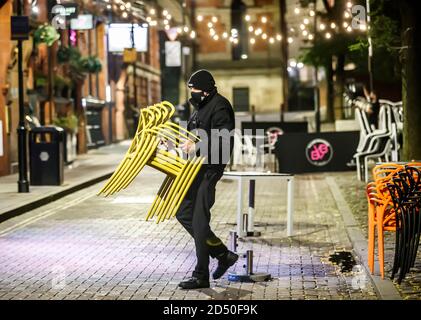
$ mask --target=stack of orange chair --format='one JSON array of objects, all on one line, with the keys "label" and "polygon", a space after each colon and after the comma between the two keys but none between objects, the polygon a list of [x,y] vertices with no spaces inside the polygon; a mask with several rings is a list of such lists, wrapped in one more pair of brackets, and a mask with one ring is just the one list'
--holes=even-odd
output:
[{"label": "stack of orange chair", "polygon": [[[380,273],[383,280],[384,278],[384,232],[389,231],[396,232],[396,213],[387,185],[400,171],[404,170],[406,164],[389,163],[383,163],[373,167],[373,177],[374,181],[367,184],[366,191],[366,195],[368,203],[368,265],[371,273],[374,273],[375,235],[377,229],[378,258]],[[413,166],[421,166],[421,163],[412,162],[407,164]]]}]

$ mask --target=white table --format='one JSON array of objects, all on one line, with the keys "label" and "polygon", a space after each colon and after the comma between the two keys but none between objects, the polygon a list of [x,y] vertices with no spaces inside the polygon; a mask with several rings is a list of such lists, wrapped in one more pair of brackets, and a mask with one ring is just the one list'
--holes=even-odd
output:
[{"label": "white table", "polygon": [[[287,235],[292,237],[293,231],[293,222],[294,200],[294,175],[290,174],[259,172],[242,172],[228,171],[230,172],[225,172],[223,178],[230,180],[238,180],[237,209],[237,233],[239,237],[244,237],[250,234],[254,233],[254,208],[255,186],[255,181],[263,179],[272,180],[287,180]],[[247,225],[244,227],[243,204],[243,185],[248,181],[249,183],[249,209],[247,215]]]}]

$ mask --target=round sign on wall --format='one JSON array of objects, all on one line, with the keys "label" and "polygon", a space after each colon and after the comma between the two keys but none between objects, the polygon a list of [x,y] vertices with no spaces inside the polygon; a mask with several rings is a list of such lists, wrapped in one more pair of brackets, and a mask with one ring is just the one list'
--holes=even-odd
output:
[{"label": "round sign on wall", "polygon": [[49,156],[48,152],[42,151],[44,152],[41,152],[39,156],[41,161],[48,161],[49,157]]},{"label": "round sign on wall", "polygon": [[329,142],[323,139],[313,139],[307,146],[305,151],[307,159],[312,165],[317,166],[324,166],[328,164],[331,160],[333,156],[333,151],[332,147]]}]

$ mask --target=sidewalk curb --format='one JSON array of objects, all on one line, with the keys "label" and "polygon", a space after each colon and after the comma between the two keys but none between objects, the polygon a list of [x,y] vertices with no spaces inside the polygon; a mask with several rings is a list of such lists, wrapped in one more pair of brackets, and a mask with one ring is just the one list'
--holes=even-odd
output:
[{"label": "sidewalk curb", "polygon": [[371,274],[368,268],[367,249],[367,239],[363,234],[358,223],[355,219],[353,214],[342,194],[334,178],[327,176],[326,181],[335,200],[338,208],[342,216],[348,236],[360,261],[363,262],[363,265],[367,274],[371,280],[381,300],[402,300],[402,298],[391,280],[387,278],[383,279],[379,276],[375,276]]},{"label": "sidewalk curb", "polygon": [[68,195],[110,178],[114,171],[102,175],[75,185],[56,193],[42,198],[13,209],[0,213],[0,223],[40,207],[49,203],[55,201]]}]

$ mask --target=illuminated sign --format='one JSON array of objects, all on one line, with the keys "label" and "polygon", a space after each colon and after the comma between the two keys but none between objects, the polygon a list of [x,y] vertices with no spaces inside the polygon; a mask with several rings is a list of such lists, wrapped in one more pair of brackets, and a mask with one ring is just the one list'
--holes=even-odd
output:
[{"label": "illuminated sign", "polygon": [[93,16],[90,14],[86,14],[82,15],[77,15],[79,16],[75,19],[71,19],[70,24],[70,28],[73,30],[84,30],[93,29]]},{"label": "illuminated sign", "polygon": [[333,151],[332,147],[329,142],[323,139],[313,139],[307,146],[305,151],[307,159],[312,165],[317,166],[324,166],[328,164],[331,160],[333,156]]},{"label": "illuminated sign", "polygon": [[[109,25],[108,32],[108,50],[111,52],[124,52],[124,49],[132,48],[132,24],[118,23],[114,23]],[[133,34],[134,46],[138,52],[147,52],[148,48],[148,28],[133,23]]]}]

